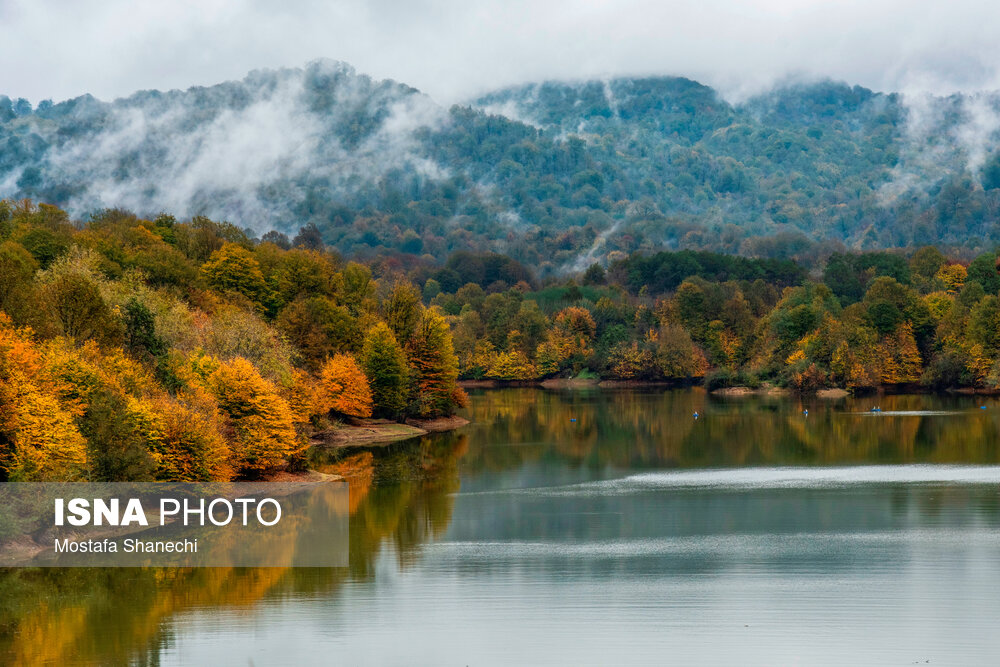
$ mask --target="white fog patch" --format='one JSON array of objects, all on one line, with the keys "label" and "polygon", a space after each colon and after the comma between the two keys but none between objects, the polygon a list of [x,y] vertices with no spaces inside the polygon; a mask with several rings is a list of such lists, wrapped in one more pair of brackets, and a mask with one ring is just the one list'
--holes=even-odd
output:
[{"label": "white fog patch", "polygon": [[978,182],[987,160],[1000,146],[1000,103],[996,93],[980,93],[939,97],[926,93],[900,95],[907,115],[906,122],[899,146],[899,161],[890,172],[888,181],[878,189],[878,201],[884,206],[891,205],[903,196],[926,196],[930,190],[944,179],[964,171]]},{"label": "white fog patch", "polygon": [[525,105],[521,100],[510,99],[500,102],[494,102],[476,105],[477,109],[488,115],[500,116],[512,120],[534,127],[535,129],[542,130],[546,129],[545,125],[532,116],[527,110]]},{"label": "white fog patch", "polygon": [[998,130],[1000,130],[1000,114],[995,94],[978,93],[963,98],[963,108],[967,121],[956,128],[954,135],[966,154],[966,169],[975,176],[979,174],[989,154],[995,150],[998,144]]},{"label": "white fog patch", "polygon": [[[391,82],[373,82],[342,63],[316,61],[303,70],[252,72],[244,81],[182,92],[142,93],[109,105],[90,99],[78,100],[71,113],[80,135],[63,142],[41,123],[37,132],[51,143],[40,164],[46,185],[63,185],[71,190],[65,207],[77,218],[104,207],[124,207],[146,216],[165,211],[180,217],[199,215],[228,220],[259,232],[281,226],[312,187],[322,187],[333,200],[349,196],[358,183],[375,183],[391,170],[405,168],[430,181],[448,178],[449,171],[421,152],[419,132],[441,130],[449,121],[448,112],[423,94]],[[17,193],[18,169],[0,181],[0,196]]]},{"label": "white fog patch", "polygon": [[563,269],[562,273],[569,273],[580,272],[586,269],[594,263],[600,263],[600,258],[604,256],[606,243],[609,238],[616,233],[624,224],[624,220],[618,220],[610,227],[602,232],[597,236],[589,249],[580,255]]},{"label": "white fog patch", "polygon": [[[116,110],[108,130],[69,144],[49,154],[53,180],[85,180],[88,185],[86,192],[70,201],[68,206],[75,214],[103,206],[119,206],[143,212],[168,211],[185,217],[201,213],[224,217],[239,213],[242,222],[260,228],[270,213],[257,196],[257,188],[266,183],[302,172],[314,159],[316,138],[322,129],[316,119],[302,112],[298,99],[302,92],[302,80],[288,80],[242,109],[225,109],[209,122],[198,125],[188,132],[177,130],[190,122],[195,110],[179,106],[157,115],[139,107]],[[199,199],[210,199],[213,193],[224,193],[229,203],[199,203]],[[122,164],[133,154],[139,162],[130,169]]]},{"label": "white fog patch", "polygon": [[425,95],[413,94],[391,105],[388,117],[384,120],[377,131],[363,143],[355,155],[349,171],[374,181],[390,168],[408,166],[418,174],[432,180],[443,180],[451,174],[448,170],[430,158],[418,155],[417,132],[422,129],[437,130],[443,129],[449,121],[447,112]]}]

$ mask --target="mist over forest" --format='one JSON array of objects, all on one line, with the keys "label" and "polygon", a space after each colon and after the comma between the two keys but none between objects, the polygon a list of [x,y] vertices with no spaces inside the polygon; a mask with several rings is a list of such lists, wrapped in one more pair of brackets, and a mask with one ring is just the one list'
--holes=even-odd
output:
[{"label": "mist over forest", "polygon": [[262,233],[273,229],[292,235],[311,222],[342,255],[361,258],[403,253],[439,261],[459,250],[502,252],[532,267],[542,276],[582,270],[594,262],[606,264],[635,252],[690,249],[801,261],[839,251],[935,245],[968,259],[1000,242],[1000,152],[1000,96],[982,93],[947,96],[887,94],[831,81],[789,85],[734,103],[711,88],[685,78],[659,77],[531,84],[498,90],[448,109],[405,83],[373,80],[343,63],[316,60],[303,68],[253,71],[242,80],[169,92],[143,91],[108,103],[87,95],[55,104],[0,97],[0,198],[29,198],[58,205],[80,219],[106,208],[126,208],[149,218],[166,211],[182,219],[202,215]]}]

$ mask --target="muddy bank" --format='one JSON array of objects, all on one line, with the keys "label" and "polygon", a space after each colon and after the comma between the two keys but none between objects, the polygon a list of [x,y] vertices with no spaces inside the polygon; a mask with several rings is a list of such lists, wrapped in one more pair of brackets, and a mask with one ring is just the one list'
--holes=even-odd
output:
[{"label": "muddy bank", "polygon": [[791,390],[785,388],[769,385],[765,384],[757,388],[746,387],[744,386],[726,387],[714,390],[710,392],[713,396],[730,397],[759,396],[787,396],[792,394]]},{"label": "muddy bank", "polygon": [[428,432],[443,432],[453,430],[469,424],[469,420],[456,415],[446,417],[442,417],[431,419],[407,419],[406,424]]},{"label": "muddy bank", "polygon": [[291,482],[296,483],[318,483],[343,480],[342,476],[334,474],[328,474],[313,470],[307,470],[295,472],[291,472],[284,470],[280,470],[264,476],[260,481],[275,483]]},{"label": "muddy bank", "polygon": [[595,387],[599,386],[599,379],[557,378],[541,381],[540,386],[546,389],[584,388]]},{"label": "muddy bank", "polygon": [[313,433],[310,439],[311,444],[323,446],[347,446],[355,444],[376,444],[392,442],[419,436],[425,435],[430,431],[413,425],[394,422],[387,420],[360,420],[354,424],[346,424],[329,429]]},{"label": "muddy bank", "polygon": [[831,399],[837,399],[844,398],[851,395],[849,391],[841,388],[827,388],[825,389],[820,389],[816,391],[816,395],[818,398]]},{"label": "muddy bank", "polygon": [[358,420],[351,424],[344,424],[337,427],[313,433],[310,440],[312,445],[341,447],[345,446],[383,444],[425,435],[431,432],[445,432],[467,425],[470,421],[458,416],[452,416],[432,419],[408,419],[405,424],[388,420],[376,419]]}]

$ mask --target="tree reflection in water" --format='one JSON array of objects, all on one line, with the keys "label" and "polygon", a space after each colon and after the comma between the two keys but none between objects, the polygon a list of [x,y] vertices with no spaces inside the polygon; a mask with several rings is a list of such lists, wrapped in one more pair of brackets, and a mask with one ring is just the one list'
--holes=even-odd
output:
[{"label": "tree reflection in water", "polygon": [[373,575],[375,558],[387,543],[394,545],[402,568],[414,559],[421,544],[448,528],[454,497],[459,486],[457,460],[467,449],[467,437],[461,434],[441,434],[380,448],[345,453],[336,460],[316,460],[319,470],[342,473],[349,481],[351,493],[350,564],[346,569],[296,568],[203,568],[13,569],[0,571],[0,664],[157,664],[156,655],[172,642],[171,618],[177,614],[208,608],[249,609],[266,599],[331,593],[348,580],[365,580]]},{"label": "tree reflection in water", "polygon": [[[888,396],[825,402],[817,399],[773,398],[716,399],[699,390],[545,391],[534,389],[473,391],[469,415],[474,422],[463,430],[383,446],[314,453],[312,465],[321,471],[342,474],[351,485],[350,566],[345,569],[25,569],[0,572],[0,664],[132,663],[157,664],[159,654],[174,642],[175,620],[180,614],[224,608],[233,613],[247,612],[265,601],[304,596],[331,597],[344,584],[371,581],[378,558],[390,553],[404,570],[418,561],[423,546],[448,531],[459,490],[474,491],[509,483],[548,485],[615,476],[621,471],[769,466],[807,466],[916,463],[997,464],[1000,460],[1000,403],[994,399],[924,396]],[[979,498],[988,514],[997,514],[995,494]],[[909,508],[929,515],[939,510],[934,505]],[[493,512],[485,497],[470,505]],[[935,494],[933,503],[949,503],[949,493]],[[876,403],[882,407],[882,417],[867,412]],[[909,503],[910,494],[899,492],[900,503]]]}]

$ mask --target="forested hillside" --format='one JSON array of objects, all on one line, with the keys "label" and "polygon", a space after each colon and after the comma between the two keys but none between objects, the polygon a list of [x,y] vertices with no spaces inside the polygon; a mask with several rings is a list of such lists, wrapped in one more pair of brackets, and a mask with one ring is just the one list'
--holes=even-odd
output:
[{"label": "forested hillside", "polygon": [[197,480],[259,477],[300,461],[311,434],[339,421],[372,416],[395,419],[449,415],[466,401],[458,379],[510,381],[581,378],[724,386],[773,384],[802,392],[834,386],[860,392],[892,386],[1000,388],[1000,285],[996,252],[984,253],[966,265],[932,247],[902,252],[834,253],[820,269],[785,259],[759,259],[688,250],[627,256],[560,279],[541,280],[533,269],[506,255],[459,251],[440,264],[388,257],[367,263],[345,261],[307,226],[293,238],[272,231],[262,237],[201,216],[183,222],[165,214],[150,220],[113,208],[76,222],[54,205],[0,201],[0,478],[12,480]]},{"label": "forested hillside", "polygon": [[1000,159],[997,152],[1000,115],[996,96],[906,97],[828,82],[789,86],[734,104],[697,82],[669,77],[529,85],[495,92],[449,110],[404,84],[374,81],[337,62],[319,61],[300,69],[253,72],[241,81],[182,91],[145,91],[108,103],[87,96],[56,104],[0,98],[0,196],[50,201],[82,219],[105,208],[124,207],[151,219],[163,211],[187,219],[200,214],[263,233],[273,229],[294,235],[302,225],[315,224],[324,241],[349,258],[406,255],[443,262],[454,251],[498,251],[537,269],[539,277],[613,262],[632,252],[687,249],[808,260],[842,249],[862,250],[935,244],[966,260],[1000,241]]},{"label": "forested hillside", "polygon": [[164,215],[150,222],[118,210],[103,211],[84,225],[73,225],[63,211],[52,206],[0,201],[0,480],[25,481],[222,480],[259,477],[300,462],[312,432],[336,422],[374,416],[393,419],[450,415],[466,398],[456,384],[458,370],[448,323],[438,310],[423,307],[418,292],[408,283],[374,279],[368,266],[344,261],[318,243],[302,243],[294,249],[257,241],[231,225],[198,217],[184,224]]}]

